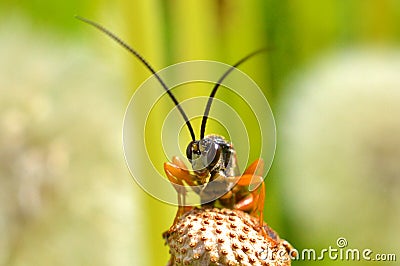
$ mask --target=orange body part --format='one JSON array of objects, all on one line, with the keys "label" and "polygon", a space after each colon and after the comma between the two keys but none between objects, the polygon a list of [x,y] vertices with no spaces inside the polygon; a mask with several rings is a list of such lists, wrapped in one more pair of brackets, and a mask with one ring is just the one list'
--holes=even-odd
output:
[{"label": "orange body part", "polygon": [[[236,183],[232,190],[236,188],[240,190],[247,187],[249,189],[247,195],[234,204],[234,209],[240,210],[258,218],[261,226],[263,224],[263,212],[265,196],[265,186],[263,180],[263,176],[264,163],[262,159],[258,159],[249,166],[242,175],[234,178]],[[189,171],[184,162],[179,157],[173,157],[172,164],[168,162],[164,164],[164,169],[169,180],[174,187],[178,194],[178,210],[173,225],[175,225],[178,219],[185,213],[193,209],[193,206],[186,206],[185,198],[187,191],[188,186],[192,187],[192,189],[197,193],[201,193],[195,189],[200,189],[196,184],[197,176]],[[265,235],[266,233],[262,226],[261,229]]]}]

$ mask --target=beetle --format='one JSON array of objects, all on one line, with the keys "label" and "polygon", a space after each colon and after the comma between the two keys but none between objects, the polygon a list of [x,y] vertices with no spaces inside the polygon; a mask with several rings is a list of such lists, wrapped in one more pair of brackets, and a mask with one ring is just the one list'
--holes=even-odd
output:
[{"label": "beetle", "polygon": [[[76,18],[96,28],[110,37],[136,57],[156,78],[178,109],[186,124],[192,139],[186,148],[186,156],[191,165],[192,171],[187,167],[183,160],[175,156],[171,162],[164,163],[164,169],[168,179],[178,193],[178,209],[173,224],[174,226],[181,216],[196,207],[186,205],[185,198],[187,191],[187,186],[191,187],[193,191],[199,195],[202,208],[215,207],[235,209],[246,212],[259,219],[260,229],[267,236],[267,231],[263,225],[263,211],[265,195],[265,186],[263,180],[264,163],[262,159],[255,160],[241,175],[238,167],[236,153],[233,144],[221,136],[213,134],[205,136],[206,125],[213,100],[224,79],[237,67],[252,57],[264,51],[265,49],[256,50],[241,59],[227,70],[214,85],[207,102],[201,124],[200,138],[196,138],[193,128],[186,114],[173,94],[170,89],[144,57],[114,34],[99,24],[82,17],[76,16]],[[253,191],[248,189],[251,184]]]}]

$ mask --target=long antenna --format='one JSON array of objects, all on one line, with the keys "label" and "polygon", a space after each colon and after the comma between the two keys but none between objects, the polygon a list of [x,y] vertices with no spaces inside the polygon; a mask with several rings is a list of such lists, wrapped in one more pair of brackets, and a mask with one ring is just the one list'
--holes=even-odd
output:
[{"label": "long antenna", "polygon": [[174,103],[180,112],[185,121],[190,133],[192,140],[195,141],[195,134],[193,129],[187,116],[177,100],[163,80],[161,78],[151,66],[138,52],[128,45],[118,37],[114,34],[99,24],[88,19],[78,16],[74,16],[79,20],[93,26],[110,37],[118,43],[132,54],[143,63],[146,67],[156,78],[162,86]]},{"label": "long antenna", "polygon": [[214,99],[215,95],[223,80],[237,67],[255,55],[265,51],[268,48],[263,48],[258,50],[257,50],[249,54],[240,60],[228,69],[221,77],[215,85],[209,97],[204,113],[202,120],[201,126],[200,139],[203,139],[205,134],[205,130],[208,117],[211,107],[213,99]]}]

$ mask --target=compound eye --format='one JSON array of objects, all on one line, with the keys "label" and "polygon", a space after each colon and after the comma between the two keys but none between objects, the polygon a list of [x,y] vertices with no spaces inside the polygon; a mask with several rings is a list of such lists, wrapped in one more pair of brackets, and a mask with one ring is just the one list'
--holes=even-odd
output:
[{"label": "compound eye", "polygon": [[190,162],[192,159],[192,150],[193,140],[192,143],[191,141],[187,147],[186,152],[186,156]]},{"label": "compound eye", "polygon": [[207,162],[209,163],[208,167],[210,168],[214,167],[217,163],[219,161],[222,149],[218,144],[213,143],[210,148],[207,154]]},{"label": "compound eye", "polygon": [[186,155],[189,161],[190,159],[190,162],[193,158],[193,153],[200,155],[201,153],[199,149],[199,145],[198,141],[191,141],[188,146],[186,150]]}]

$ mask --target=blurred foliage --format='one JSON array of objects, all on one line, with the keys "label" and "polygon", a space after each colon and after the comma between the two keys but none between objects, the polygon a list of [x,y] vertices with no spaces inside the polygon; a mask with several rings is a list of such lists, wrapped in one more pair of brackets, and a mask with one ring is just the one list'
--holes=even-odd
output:
[{"label": "blurred foliage", "polygon": [[[267,186],[266,219],[281,235],[300,248],[325,248],[336,240],[300,225],[315,224],[312,215],[292,215],[289,210],[302,207],[295,189],[288,189],[287,183],[298,177],[286,168],[296,169],[291,160],[302,158],[288,155],[303,139],[294,131],[302,129],[285,126],[292,113],[300,112],[299,102],[308,103],[311,94],[318,94],[318,89],[304,92],[296,82],[306,75],[312,79],[318,76],[304,70],[328,54],[346,50],[357,51],[366,47],[389,48],[398,52],[400,39],[400,2],[396,0],[373,1],[369,0],[335,1],[220,0],[188,1],[181,0],[103,1],[16,1],[2,0],[0,4],[0,102],[1,144],[0,159],[0,265],[108,265],[164,265],[169,257],[160,234],[172,223],[176,208],[160,202],[146,194],[131,180],[124,164],[120,136],[124,109],[132,93],[149,75],[147,70],[122,49],[103,36],[73,18],[77,14],[96,20],[130,43],[158,69],[183,61],[198,59],[216,60],[231,64],[249,52],[261,47],[270,47],[270,52],[249,61],[240,68],[254,79],[264,91],[277,115],[278,145],[276,160],[266,180]],[[318,196],[312,193],[319,189],[315,180],[298,190],[315,197],[310,197],[311,204],[326,199],[322,191]],[[321,220],[316,228],[346,227],[339,219],[330,224],[328,220]],[[304,127],[315,128],[322,122],[308,113]],[[320,208],[317,217],[335,211],[330,204],[336,199],[329,199],[325,208]],[[341,175],[347,169],[353,173],[360,174],[355,166],[337,164]],[[311,157],[310,167],[324,165],[322,156]],[[381,212],[380,220],[398,214],[398,200],[391,213]],[[323,177],[331,170],[321,167],[320,177],[328,189],[331,181]],[[379,230],[366,221],[363,230],[372,234]],[[376,208],[386,203],[385,192],[377,196]],[[398,229],[387,225],[393,232],[388,229],[384,234],[400,235]],[[392,185],[398,189],[400,178],[396,173]],[[306,145],[319,145],[318,141],[307,140]],[[354,197],[368,197],[366,193],[354,193]],[[162,165],[165,158],[161,156],[154,161]],[[364,153],[361,144],[353,153]],[[310,239],[303,236],[311,231],[315,234]],[[389,242],[386,252],[397,245]],[[332,105],[340,111],[348,106]],[[346,213],[350,223],[354,215]],[[299,261],[293,265],[309,265]],[[351,94],[353,100],[357,102],[357,95]],[[323,101],[330,101],[331,93]],[[345,235],[352,239],[358,239],[353,235]],[[293,134],[281,134],[286,130]],[[373,138],[381,138],[378,132]],[[365,237],[366,241],[374,241],[369,237]],[[287,142],[294,146],[281,145]],[[389,141],[387,145],[397,147]],[[152,132],[156,138],[159,132]]]},{"label": "blurred foliage", "polygon": [[0,4],[1,11],[0,12],[7,17],[14,14],[21,17],[28,19],[30,24],[37,28],[45,28],[55,34],[74,34],[78,27],[77,22],[70,18],[75,14],[82,12],[86,14],[92,14],[96,12],[99,1],[80,1],[76,0],[68,1],[45,1],[41,0],[25,1],[21,1],[3,0]]}]

